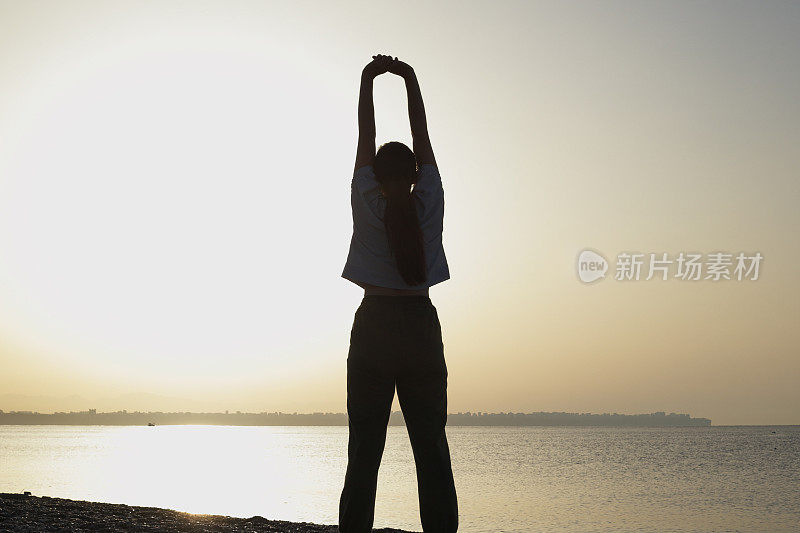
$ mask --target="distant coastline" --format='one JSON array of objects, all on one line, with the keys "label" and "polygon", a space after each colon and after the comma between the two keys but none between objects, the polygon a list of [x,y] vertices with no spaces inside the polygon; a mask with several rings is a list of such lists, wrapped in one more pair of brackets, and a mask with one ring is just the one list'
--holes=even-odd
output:
[{"label": "distant coastline", "polygon": [[[94,408],[87,411],[44,413],[29,411],[0,411],[0,425],[117,425],[121,426],[172,425],[296,426],[348,426],[347,413],[293,413],[271,412],[252,413],[238,412],[204,413],[180,412],[145,412],[135,411],[97,412]],[[512,413],[459,412],[448,414],[447,426],[593,426],[664,427],[711,426],[711,420],[706,418],[694,418],[687,414],[658,412],[646,414],[605,414],[552,412]],[[401,410],[390,414],[389,426],[405,426]]]}]

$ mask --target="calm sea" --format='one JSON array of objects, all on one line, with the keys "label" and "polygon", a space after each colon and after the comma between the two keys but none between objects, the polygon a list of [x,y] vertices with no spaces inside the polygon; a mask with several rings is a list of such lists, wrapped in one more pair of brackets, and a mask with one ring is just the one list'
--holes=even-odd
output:
[{"label": "calm sea", "polygon": [[[647,428],[453,427],[447,429],[459,502],[461,532],[706,531],[800,531],[800,426],[767,427]],[[257,427],[199,426],[114,427],[106,426],[0,426],[0,492],[32,491],[36,495],[170,508],[191,512],[335,524],[346,463],[347,427]],[[420,531],[414,462],[405,427],[389,427],[377,494],[375,527],[394,527]]]}]

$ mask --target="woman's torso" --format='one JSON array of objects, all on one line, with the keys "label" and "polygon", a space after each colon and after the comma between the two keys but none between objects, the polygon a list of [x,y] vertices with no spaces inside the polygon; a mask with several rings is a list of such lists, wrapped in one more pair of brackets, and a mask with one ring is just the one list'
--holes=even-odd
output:
[{"label": "woman's torso", "polygon": [[423,164],[420,168],[418,179],[413,191],[425,246],[425,257],[427,269],[427,287],[417,288],[407,284],[400,274],[397,263],[390,249],[384,224],[385,200],[371,164],[355,170],[351,187],[351,201],[353,220],[353,232],[347,259],[341,276],[365,289],[365,295],[418,296],[428,296],[427,288],[450,278],[449,270],[442,242],[444,206],[444,193],[438,169],[434,164]]}]

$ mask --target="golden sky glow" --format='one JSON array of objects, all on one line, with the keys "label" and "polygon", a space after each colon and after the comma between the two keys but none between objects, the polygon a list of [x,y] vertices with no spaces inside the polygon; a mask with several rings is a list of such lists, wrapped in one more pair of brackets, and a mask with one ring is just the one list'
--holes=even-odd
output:
[{"label": "golden sky glow", "polygon": [[[403,5],[384,3],[149,2],[1,2],[0,21],[0,409],[31,408],[7,395],[83,396],[89,400],[144,393],[187,399],[164,403],[163,409],[345,411],[345,363],[350,327],[363,291],[340,277],[350,237],[350,181],[356,146],[356,104],[360,70],[374,53],[392,53],[416,67],[428,113],[428,124],[446,195],[444,243],[452,279],[430,290],[441,319],[449,374],[449,411],[688,412],[719,424],[800,423],[800,332],[798,143],[800,139],[800,6],[791,4],[478,2]],[[587,246],[612,259],[621,251],[762,253],[759,281],[614,281],[583,285],[575,276],[574,257]],[[410,141],[402,80],[384,75],[374,82],[378,141]]]}]

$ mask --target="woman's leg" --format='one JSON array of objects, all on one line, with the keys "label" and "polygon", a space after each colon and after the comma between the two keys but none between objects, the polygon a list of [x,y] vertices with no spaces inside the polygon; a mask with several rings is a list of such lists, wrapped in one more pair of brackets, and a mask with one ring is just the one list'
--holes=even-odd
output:
[{"label": "woman's leg", "polygon": [[378,471],[384,449],[386,434],[395,387],[393,368],[385,344],[388,340],[385,329],[392,324],[385,311],[378,306],[363,306],[357,311],[353,326],[347,363],[347,406],[349,429],[348,462],[344,486],[341,494],[339,512],[339,532],[344,533],[366,533],[371,531],[373,523]]},{"label": "woman's leg", "polygon": [[433,304],[422,307],[414,307],[404,321],[407,340],[403,345],[404,353],[398,372],[396,387],[415,458],[417,474],[421,521],[424,533],[454,533],[458,526],[458,514],[457,499],[445,429],[447,414],[447,372],[438,314]]}]

